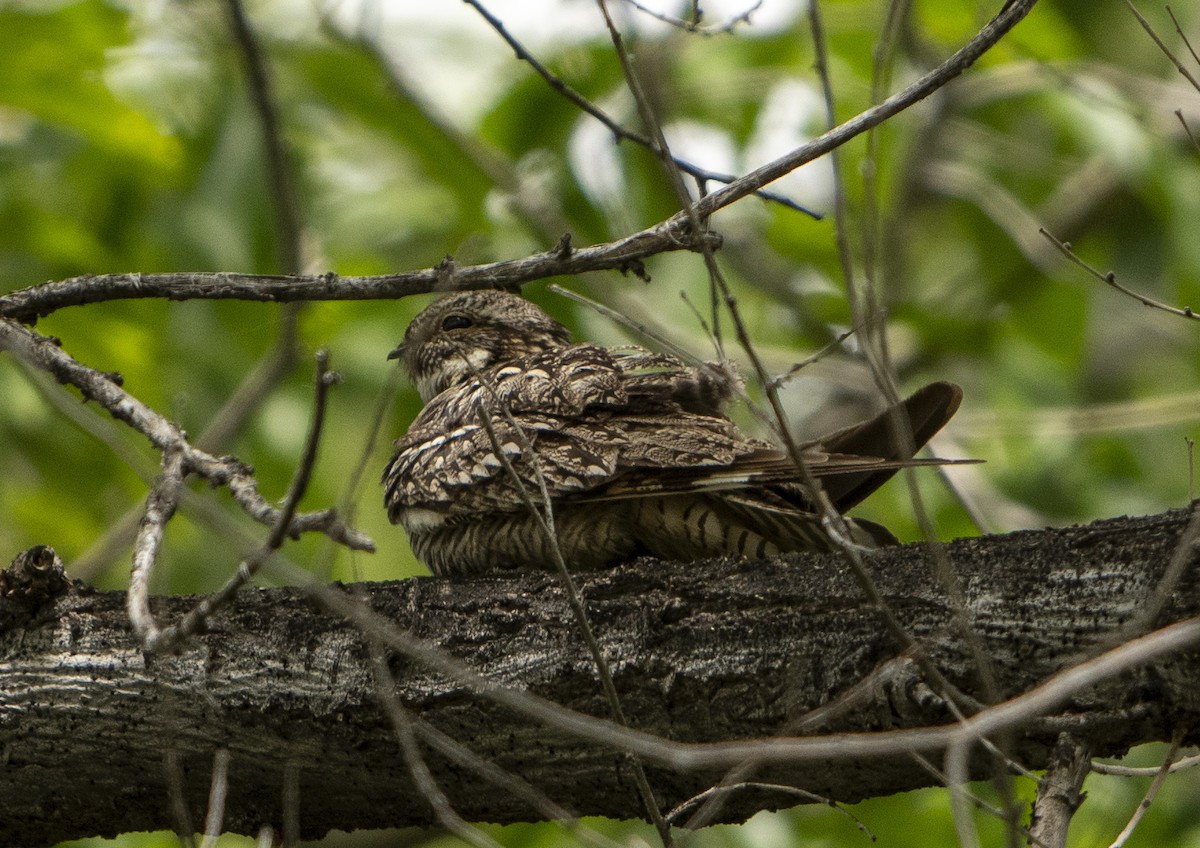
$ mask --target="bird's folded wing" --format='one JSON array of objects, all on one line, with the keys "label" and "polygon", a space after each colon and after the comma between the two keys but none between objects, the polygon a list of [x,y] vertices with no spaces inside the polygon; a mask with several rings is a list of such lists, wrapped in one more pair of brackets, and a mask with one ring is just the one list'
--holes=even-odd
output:
[{"label": "bird's folded wing", "polygon": [[[775,486],[801,488],[803,476],[791,458],[772,450],[767,456],[751,455],[724,467],[659,468],[629,471],[601,489],[575,496],[572,500],[599,501],[701,492],[730,492]],[[971,463],[975,460],[949,460],[936,458],[899,460],[836,454],[817,454],[807,450],[804,458],[810,473],[827,487],[835,486],[837,477],[885,473],[889,475],[902,468],[936,466]]]}]

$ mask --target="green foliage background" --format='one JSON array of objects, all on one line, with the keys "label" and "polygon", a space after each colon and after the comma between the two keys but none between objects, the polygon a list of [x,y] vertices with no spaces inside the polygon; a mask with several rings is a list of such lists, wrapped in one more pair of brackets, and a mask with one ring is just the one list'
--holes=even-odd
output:
[{"label": "green foliage background", "polygon": [[[870,236],[864,139],[841,150],[859,282],[869,269],[891,314],[889,341],[905,388],[939,377],[961,382],[967,398],[942,450],[988,461],[958,478],[992,532],[1177,507],[1189,498],[1188,438],[1200,418],[1200,338],[1196,324],[1137,304],[1066,263],[1035,231],[1042,223],[1127,286],[1167,303],[1200,305],[1200,153],[1173,113],[1200,130],[1200,102],[1121,4],[1046,0],[966,77],[888,124],[877,140],[878,238]],[[293,0],[258,0],[247,8],[270,65],[300,205],[307,270],[365,274],[518,257],[571,233],[577,246],[620,237],[678,209],[657,162],[628,142],[619,146],[519,62],[464,4],[447,2],[392,20],[399,3],[352,9]],[[219,2],[0,2],[0,293],[80,274],[185,270],[278,272],[279,252],[258,124]],[[386,523],[375,478],[419,402],[383,359],[425,298],[400,302],[314,303],[299,310],[299,364],[263,397],[226,451],[256,466],[264,495],[281,498],[305,437],[311,398],[311,351],[326,346],[342,376],[306,509],[338,504],[380,547],[374,556],[353,555],[312,537],[289,546],[287,556],[335,579],[392,579],[420,573],[399,530]],[[0,358],[0,557],[40,542],[54,545],[75,572],[106,588],[125,585],[129,544],[97,542],[139,508],[157,461],[146,441],[8,357]],[[739,172],[764,162],[771,139],[817,135],[822,125],[811,38],[801,11],[767,1],[750,26],[710,39],[659,26],[623,7],[639,62],[670,138],[705,166]],[[145,300],[63,309],[38,323],[84,364],[123,374],[128,390],[198,435],[277,338],[281,309],[253,303]],[[726,241],[720,256],[760,350],[778,373],[830,342],[851,321],[830,223],[750,198],[712,221]],[[216,588],[265,533],[242,517],[224,494],[201,490],[171,526],[157,590],[192,593]],[[698,257],[672,254],[650,260],[651,285],[615,274],[557,281],[645,320],[705,357],[715,355],[679,291],[705,311],[708,283]],[[541,60],[624,123],[636,125],[617,62],[588,5],[563,2],[526,34]],[[887,8],[875,0],[824,2],[839,119],[870,106],[873,57]],[[961,46],[999,5],[924,0],[910,11],[896,51],[895,88]],[[851,820],[832,810],[802,808],[696,834],[688,845],[867,844]],[[801,429],[816,433],[835,424],[821,409],[866,398],[871,382],[850,344],[792,380],[785,398]],[[955,844],[944,791],[872,800],[854,808],[883,846]],[[1112,840],[1140,798],[1145,782],[1093,777],[1072,837],[1077,846]],[[1184,845],[1200,841],[1195,778],[1177,776],[1129,845]],[[534,284],[526,291],[581,334],[609,342],[640,339]],[[931,475],[920,480],[942,536],[978,532],[954,496]],[[905,487],[895,483],[861,510],[910,539],[918,536]],[[828,212],[828,174],[819,163],[774,187]],[[504,845],[557,844],[564,832],[550,825],[490,829]],[[1161,7],[1143,7],[1166,43],[1187,54]],[[622,841],[651,835],[638,825],[588,822]],[[1200,8],[1178,4],[1184,31],[1200,45]],[[1002,841],[996,820],[978,815],[986,844]],[[131,846],[173,841],[166,836],[125,838]],[[348,480],[366,455],[365,478],[352,490]],[[492,10],[527,21],[513,3]],[[381,433],[369,427],[376,408],[385,415]]]}]

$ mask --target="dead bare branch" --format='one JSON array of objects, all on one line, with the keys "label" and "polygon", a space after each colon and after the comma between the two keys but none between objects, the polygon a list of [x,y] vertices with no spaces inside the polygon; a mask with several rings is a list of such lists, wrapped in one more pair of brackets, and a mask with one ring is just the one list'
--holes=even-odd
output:
[{"label": "dead bare branch", "polygon": [[[465,0],[513,50],[519,60],[526,62],[551,88],[577,107],[603,124],[618,142],[625,140],[643,147],[658,155],[669,155],[676,167],[702,182],[718,182],[727,184],[737,180],[736,176],[709,170],[676,156],[662,153],[659,147],[651,137],[627,129],[555,74],[532,54],[521,42],[512,35],[502,21],[478,0]],[[819,220],[823,216],[778,193],[760,189],[753,194]],[[751,9],[741,17],[749,17]]]},{"label": "dead bare branch", "polygon": [[283,136],[277,103],[268,67],[259,43],[246,17],[241,0],[224,0],[234,40],[244,64],[251,98],[262,129],[262,140],[266,161],[268,182],[276,221],[279,267],[289,273],[298,273],[302,270],[300,213]]},{"label": "dead bare branch", "polygon": [[1200,316],[1193,311],[1191,307],[1175,307],[1150,298],[1125,287],[1117,282],[1115,273],[1111,271],[1103,273],[1079,257],[1074,251],[1071,243],[1061,240],[1043,228],[1039,228],[1039,232],[1069,260],[1085,270],[1094,277],[1120,292],[1136,300],[1145,306],[1154,308],[1192,320],[1200,320]]},{"label": "dead bare branch", "polygon": [[1184,735],[1182,727],[1175,734],[1162,765],[1158,770],[1144,796],[1120,834],[1111,844],[1109,848],[1123,848],[1150,807],[1162,786],[1166,777],[1170,772]]},{"label": "dead bare branch", "polygon": [[[68,354],[53,340],[11,320],[0,319],[0,349],[12,352],[30,364],[51,374],[58,382],[76,386],[88,400],[96,401],[114,417],[146,436],[154,447],[165,454],[177,451],[184,475],[195,474],[215,485],[227,487],[241,507],[255,519],[268,526],[278,523],[281,511],[270,505],[259,492],[250,469],[234,457],[215,457],[189,443],[182,429],[121,388],[118,376],[105,374],[80,363]],[[373,542],[363,534],[344,525],[331,510],[295,515],[285,527],[286,535],[295,536],[305,532],[319,531],[354,550],[374,550]]]},{"label": "dead bare branch", "polygon": [[[146,625],[149,610],[139,590],[139,614],[136,618],[131,607],[131,619],[147,650],[163,652],[174,650],[183,642],[203,630],[212,616],[231,600],[244,585],[249,582],[271,555],[280,548],[289,534],[298,505],[307,488],[315,463],[324,423],[328,389],[341,379],[336,373],[328,370],[328,353],[321,349],[316,356],[315,398],[313,414],[302,456],[278,516],[265,543],[256,551],[241,562],[235,572],[219,590],[204,598],[175,624],[161,630],[154,626],[152,620]],[[130,598],[134,597],[133,586],[143,590],[147,580],[134,580],[131,586]],[[135,579],[138,573],[140,544],[135,551]],[[140,558],[153,562],[153,550]],[[182,486],[182,474],[177,485]]]},{"label": "dead bare branch", "polygon": [[[1138,10],[1131,0],[1125,0],[1126,4],[1139,23],[1163,54],[1170,60],[1177,71],[1200,93],[1200,81],[1183,64],[1169,47],[1165,44],[1149,22]],[[1177,21],[1175,21],[1176,29],[1182,34]],[[1187,44],[1190,51],[1191,45]]]},{"label": "dead bare branch", "polygon": [[695,235],[690,226],[693,214],[706,218],[910,107],[962,74],[1030,12],[1037,0],[1014,0],[960,50],[908,87],[823,135],[700,199],[690,209],[642,231],[605,244],[563,251],[556,248],[517,259],[466,267],[447,261],[433,268],[387,275],[343,277],[333,273],[295,276],[184,272],[178,273],[89,275],[25,288],[0,297],[0,316],[29,323],[60,308],[118,299],[160,297],[172,300],[199,299],[238,299],[266,302],[333,300],[394,299],[413,294],[460,289],[514,287],[539,278],[603,270],[637,270],[644,258],[661,253],[718,246],[719,238],[711,234]]}]

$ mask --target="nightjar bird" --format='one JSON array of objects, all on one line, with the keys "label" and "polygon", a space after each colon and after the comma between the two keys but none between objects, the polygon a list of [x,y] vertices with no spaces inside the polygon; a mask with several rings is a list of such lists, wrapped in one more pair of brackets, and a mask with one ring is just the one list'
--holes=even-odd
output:
[{"label": "nightjar bird", "polygon": [[[721,410],[734,391],[729,375],[712,365],[694,365],[637,347],[611,348],[571,341],[567,329],[522,297],[498,290],[451,294],[432,303],[411,322],[400,345],[388,357],[400,359],[426,404],[397,446],[382,478],[389,519],[404,526],[414,552],[437,575],[473,574],[498,569],[555,569],[556,552],[545,523],[530,511],[549,502],[558,551],[570,569],[597,568],[642,555],[685,561],[725,554],[757,558],[795,550],[829,550],[832,546],[792,460],[780,448],[745,435]],[[891,410],[802,447],[804,460],[840,512],[854,506],[903,466],[928,463],[897,454],[891,445]],[[901,403],[918,449],[947,422],[959,405],[961,390],[950,383],[933,383]],[[878,524],[850,521],[855,540],[868,546],[895,542]]]}]

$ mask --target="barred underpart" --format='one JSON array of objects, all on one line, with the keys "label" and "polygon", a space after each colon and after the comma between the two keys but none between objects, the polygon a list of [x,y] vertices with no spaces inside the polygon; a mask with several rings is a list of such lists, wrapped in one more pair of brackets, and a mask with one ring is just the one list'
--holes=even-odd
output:
[{"label": "barred underpart", "polygon": [[[528,301],[503,291],[457,293],[434,302],[414,319],[392,357],[401,359],[425,403],[384,472],[385,502],[390,519],[406,528],[414,553],[438,575],[464,575],[502,569],[556,568],[557,556],[574,569],[598,568],[640,555],[687,560],[727,554],[755,559],[793,550],[828,550],[832,545],[792,459],[770,444],[747,437],[722,411],[736,389],[732,370],[713,364],[690,365],[674,357],[633,347],[611,349],[585,343],[572,344],[566,329]],[[934,382],[895,408],[803,447],[803,459],[839,511],[851,508],[905,465],[930,464],[895,446],[921,447],[956,411],[962,394],[956,385]],[[850,523],[852,538],[860,544],[886,544],[893,539],[883,527],[862,521]]]}]

